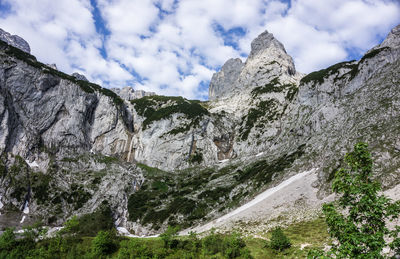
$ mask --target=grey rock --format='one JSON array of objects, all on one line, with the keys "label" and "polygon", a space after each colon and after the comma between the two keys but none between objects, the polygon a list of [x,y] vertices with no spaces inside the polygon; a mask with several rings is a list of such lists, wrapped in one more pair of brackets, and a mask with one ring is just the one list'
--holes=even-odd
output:
[{"label": "grey rock", "polygon": [[251,51],[244,65],[240,59],[230,59],[224,64],[220,71],[214,74],[210,82],[209,89],[209,99],[214,100],[221,98],[226,98],[230,96],[237,96],[243,93],[244,89],[248,90],[269,84],[272,80],[279,77],[281,82],[286,84],[288,82],[298,84],[302,75],[296,72],[295,66],[292,58],[286,52],[284,47],[272,34],[265,31],[252,41],[251,46]]},{"label": "grey rock", "polygon": [[240,58],[230,59],[224,64],[219,72],[213,74],[210,82],[209,89],[209,99],[212,100],[226,95],[230,91],[235,88],[235,85],[242,69],[244,65]]},{"label": "grey rock", "polygon": [[25,52],[30,53],[30,47],[29,45],[24,39],[17,35],[12,35],[9,33],[0,28],[0,40],[1,40]]},{"label": "grey rock", "polygon": [[143,90],[135,90],[131,87],[127,86],[126,87],[120,88],[111,88],[111,90],[115,92],[117,94],[123,99],[128,100],[128,101],[141,98],[147,96],[152,96],[157,94],[153,92],[147,92]]},{"label": "grey rock", "polygon": [[400,25],[397,26],[391,30],[391,31],[382,43],[373,49],[386,47],[397,48],[400,46]]},{"label": "grey rock", "polygon": [[49,67],[55,70],[58,70],[57,66],[54,62],[53,64],[47,64]]},{"label": "grey rock", "polygon": [[269,31],[265,31],[262,33],[255,39],[251,42],[251,51],[248,58],[252,58],[258,54],[266,49],[271,48],[271,47],[280,49],[284,52],[286,53],[285,49],[282,43],[275,39],[272,33],[267,32]]},{"label": "grey rock", "polygon": [[80,80],[88,82],[89,80],[83,75],[79,73],[75,72],[71,75],[74,77],[78,80]]}]

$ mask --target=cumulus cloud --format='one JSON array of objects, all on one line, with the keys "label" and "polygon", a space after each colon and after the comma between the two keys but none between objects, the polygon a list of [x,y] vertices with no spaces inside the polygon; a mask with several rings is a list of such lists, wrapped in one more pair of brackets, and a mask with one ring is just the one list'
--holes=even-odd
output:
[{"label": "cumulus cloud", "polygon": [[250,51],[250,43],[255,37],[266,29],[274,34],[276,38],[284,44],[287,51],[293,57],[298,70],[307,73],[347,59],[357,58],[367,50],[381,41],[393,26],[400,22],[400,6],[398,2],[386,0],[327,0],[323,1],[305,0],[282,1],[274,0],[116,0],[30,0],[3,0],[1,6],[9,6],[11,10],[0,11],[0,27],[12,33],[24,37],[31,45],[32,53],[45,63],[56,63],[60,70],[70,73],[77,71],[86,75],[89,79],[107,87],[118,87],[130,85],[135,88],[167,95],[182,95],[188,98],[207,99],[207,86],[212,74],[220,68],[227,59],[239,57],[244,59]]}]

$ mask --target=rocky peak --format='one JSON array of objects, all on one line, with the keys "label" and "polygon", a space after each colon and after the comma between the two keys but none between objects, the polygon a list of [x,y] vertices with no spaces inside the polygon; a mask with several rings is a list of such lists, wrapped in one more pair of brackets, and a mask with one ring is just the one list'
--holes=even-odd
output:
[{"label": "rocky peak", "polygon": [[209,87],[209,99],[214,100],[218,98],[223,98],[234,95],[242,94],[244,89],[251,91],[252,88],[264,86],[270,83],[277,78],[285,84],[296,84],[299,80],[300,76],[296,71],[293,60],[287,53],[282,43],[275,39],[273,35],[266,30],[251,42],[251,51],[245,63],[238,59],[230,59],[222,66],[221,70],[213,75]]},{"label": "rocky peak", "polygon": [[213,74],[210,84],[209,89],[209,100],[213,100],[224,95],[234,88],[235,83],[237,80],[244,65],[241,59],[237,58],[235,59],[230,59],[224,64],[219,72]]},{"label": "rocky peak", "polygon": [[261,52],[269,48],[276,48],[282,51],[286,54],[286,51],[282,43],[275,39],[272,33],[270,33],[267,31],[262,32],[257,38],[252,41],[251,46],[251,51],[249,57],[250,58],[254,57],[255,56]]},{"label": "rocky peak", "polygon": [[267,31],[265,31],[252,41],[251,46],[251,50],[250,54],[246,63],[256,63],[256,66],[261,65],[263,63],[268,64],[275,63],[281,67],[280,71],[290,76],[296,76],[296,71],[294,63],[292,57],[288,55],[282,43],[277,40],[273,35]]},{"label": "rocky peak", "polygon": [[30,47],[28,43],[24,39],[19,36],[15,35],[11,35],[11,34],[5,31],[0,28],[0,40],[1,40],[15,47],[20,49],[25,52],[30,53]]}]

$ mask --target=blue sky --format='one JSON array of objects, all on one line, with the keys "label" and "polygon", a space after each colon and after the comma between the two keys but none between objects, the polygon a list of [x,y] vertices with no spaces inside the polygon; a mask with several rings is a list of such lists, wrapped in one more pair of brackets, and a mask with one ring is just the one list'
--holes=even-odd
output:
[{"label": "blue sky", "polygon": [[287,1],[269,0],[56,0],[0,0],[0,27],[13,34],[20,35],[28,41],[35,56],[44,63],[56,63],[58,69],[67,73],[78,72],[84,74],[89,79],[105,87],[119,87],[128,86],[165,95],[180,95],[193,99],[207,99],[209,81],[213,73],[217,71],[227,59],[240,57],[245,60],[250,50],[250,43],[259,34],[266,30],[273,33],[276,38],[283,43],[287,51],[294,59],[297,70],[306,73],[346,60],[358,59],[366,51],[383,40],[392,27],[400,23],[400,5],[398,1],[382,0],[326,0],[322,1],[308,0]]}]

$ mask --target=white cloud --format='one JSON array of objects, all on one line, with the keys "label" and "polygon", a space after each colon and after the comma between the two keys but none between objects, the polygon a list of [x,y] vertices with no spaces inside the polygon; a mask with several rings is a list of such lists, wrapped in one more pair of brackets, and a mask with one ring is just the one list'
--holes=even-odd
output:
[{"label": "white cloud", "polygon": [[133,80],[133,76],[123,69],[119,64],[114,61],[104,59],[101,55],[99,49],[102,43],[102,36],[97,34],[94,23],[90,1],[86,0],[60,0],[56,1],[48,0],[35,0],[31,1],[17,0],[7,1],[12,8],[12,12],[8,15],[4,17],[0,17],[0,24],[8,31],[22,36],[29,42],[33,54],[37,56],[42,62],[49,63],[56,63],[59,69],[68,73],[78,71],[84,74],[91,80],[104,84],[111,82],[122,86],[124,81]]},{"label": "white cloud", "polygon": [[31,45],[32,53],[45,63],[56,63],[60,69],[68,73],[78,71],[86,75],[89,79],[108,87],[117,87],[131,84],[136,88],[168,95],[183,95],[190,98],[205,98],[207,93],[206,85],[215,71],[229,58],[244,57],[250,52],[250,42],[266,29],[274,34],[276,38],[284,44],[288,53],[293,56],[297,69],[302,72],[309,72],[320,69],[362,53],[378,43],[392,27],[400,22],[400,5],[394,1],[382,0],[327,0],[323,1],[305,0],[293,0],[289,9],[288,1],[265,0],[100,0],[96,2],[108,34],[102,35],[96,29],[93,13],[94,9],[89,0],[5,0],[12,8],[12,12],[0,17],[1,28],[24,37]]},{"label": "white cloud", "polygon": [[98,5],[106,22],[108,29],[114,34],[122,34],[126,37],[134,36],[138,34],[142,35],[146,35],[150,34],[150,26],[158,20],[158,10],[152,1],[144,0],[99,0]]}]

